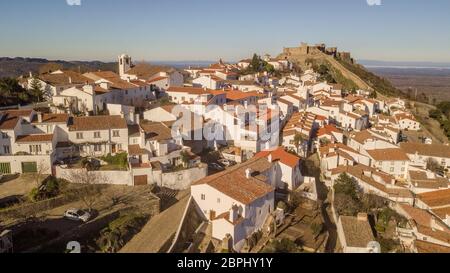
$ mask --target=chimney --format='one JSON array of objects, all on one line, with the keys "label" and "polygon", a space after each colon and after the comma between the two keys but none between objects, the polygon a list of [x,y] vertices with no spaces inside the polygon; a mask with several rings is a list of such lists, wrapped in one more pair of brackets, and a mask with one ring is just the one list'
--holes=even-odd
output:
[{"label": "chimney", "polygon": [[358,221],[363,221],[367,222],[368,221],[368,217],[367,213],[358,213],[357,218]]},{"label": "chimney", "polygon": [[69,76],[69,83],[72,84],[72,77]]},{"label": "chimney", "polygon": [[29,77],[32,78],[33,78],[33,75],[31,71],[29,73]]},{"label": "chimney", "polygon": [[271,152],[268,157],[268,160],[271,164],[273,161],[272,158],[273,160],[272,154]]},{"label": "chimney", "polygon": [[37,113],[38,123],[42,123],[42,113],[40,112]]},{"label": "chimney", "polygon": [[249,168],[245,170],[246,178],[249,179],[251,178],[252,170]]},{"label": "chimney", "polygon": [[135,121],[134,119],[135,123],[136,124],[140,124],[140,115],[139,114],[135,114]]},{"label": "chimney", "polygon": [[230,212],[230,218],[229,220],[234,223],[239,217],[239,207],[237,205],[233,205],[233,206]]},{"label": "chimney", "polygon": [[210,210],[210,219],[211,221],[215,219],[216,217],[216,212],[214,210]]}]

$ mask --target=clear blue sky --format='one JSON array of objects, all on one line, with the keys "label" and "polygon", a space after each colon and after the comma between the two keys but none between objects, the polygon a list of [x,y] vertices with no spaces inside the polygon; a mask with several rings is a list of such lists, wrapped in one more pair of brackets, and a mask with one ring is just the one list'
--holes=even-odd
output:
[{"label": "clear blue sky", "polygon": [[0,56],[25,56],[72,60],[114,60],[118,54],[125,52],[133,56],[135,60],[217,60],[220,56],[226,60],[237,60],[250,55],[254,52],[275,54],[281,52],[283,46],[294,46],[303,41],[311,43],[324,42],[352,52],[356,58],[392,61],[423,61],[450,62],[450,0],[382,0],[382,6],[369,6],[366,0],[326,0],[314,1],[292,0],[95,0],[82,0],[82,6],[69,6],[65,0],[2,0],[0,4]]}]

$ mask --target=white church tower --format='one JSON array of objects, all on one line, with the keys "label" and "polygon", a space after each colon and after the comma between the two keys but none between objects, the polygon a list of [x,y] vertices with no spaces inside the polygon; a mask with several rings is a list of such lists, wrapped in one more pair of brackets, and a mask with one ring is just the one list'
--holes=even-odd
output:
[{"label": "white church tower", "polygon": [[121,77],[125,77],[124,76],[132,67],[132,62],[131,57],[125,54],[123,54],[119,56],[119,73]]}]

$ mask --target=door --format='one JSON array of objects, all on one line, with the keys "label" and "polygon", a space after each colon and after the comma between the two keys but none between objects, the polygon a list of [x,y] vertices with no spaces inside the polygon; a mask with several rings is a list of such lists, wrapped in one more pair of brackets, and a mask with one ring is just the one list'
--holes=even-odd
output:
[{"label": "door", "polygon": [[143,175],[141,176],[135,176],[134,179],[134,185],[137,186],[143,186],[148,185],[148,177],[147,175]]},{"label": "door", "polygon": [[11,164],[9,163],[0,163],[0,173],[3,174],[11,174]]},{"label": "door", "polygon": [[37,163],[35,162],[23,162],[22,165],[22,173],[37,173]]},{"label": "door", "polygon": [[117,148],[116,144],[112,144],[112,148],[111,148],[112,150],[112,154],[115,154],[117,152]]}]

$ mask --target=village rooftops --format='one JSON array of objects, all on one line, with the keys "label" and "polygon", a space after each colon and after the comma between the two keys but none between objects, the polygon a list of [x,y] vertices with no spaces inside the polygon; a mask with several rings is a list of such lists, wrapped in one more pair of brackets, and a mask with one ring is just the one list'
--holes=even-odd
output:
[{"label": "village rooftops", "polygon": [[[272,163],[268,162],[267,158],[260,158],[254,157],[248,161],[230,168],[220,173],[206,177],[194,183],[193,186],[206,184],[212,187],[226,195],[245,205],[247,205],[265,196],[270,193],[274,192],[275,189],[266,183],[267,178],[261,174],[272,168]],[[249,179],[247,178],[246,173],[247,169],[251,171]]]},{"label": "village rooftops", "polygon": [[244,92],[236,90],[229,90],[231,91],[227,91],[226,94],[227,100],[233,101],[237,101],[251,98],[260,96],[260,94],[259,93],[255,91],[251,92]]},{"label": "village rooftops", "polygon": [[162,76],[156,76],[158,77],[151,78],[151,79],[147,81],[147,83],[151,83],[158,82],[159,81],[168,79],[168,77]]},{"label": "village rooftops", "polygon": [[419,232],[425,235],[438,240],[446,244],[450,244],[450,229],[446,225],[435,218],[432,214],[425,210],[413,207],[405,204],[401,204],[400,206],[403,211],[407,213],[407,217],[414,224]]},{"label": "village rooftops", "polygon": [[343,134],[343,131],[337,128],[333,125],[326,125],[322,127],[321,127],[318,132],[317,135],[320,136],[327,135],[331,135],[333,133],[338,133]]},{"label": "village rooftops", "polygon": [[375,136],[372,134],[371,134],[369,130],[363,130],[363,131],[351,133],[350,138],[355,141],[361,144],[363,144],[368,141],[371,140],[383,140],[382,138]]},{"label": "village rooftops", "polygon": [[67,71],[69,70],[65,71],[57,71],[52,73],[42,74],[38,76],[39,79],[49,84],[53,85],[57,85],[82,84],[89,84],[93,83],[93,80],[88,78],[81,74],[73,71]]},{"label": "village rooftops", "polygon": [[450,189],[445,189],[447,190],[443,190],[430,192],[419,194],[418,193],[417,198],[431,208],[435,208],[450,207]]},{"label": "village rooftops", "polygon": [[18,136],[16,140],[17,143],[26,143],[45,142],[52,142],[54,137],[54,135],[52,134],[36,134],[34,135],[28,135]]},{"label": "village rooftops", "polygon": [[400,146],[403,151],[408,154],[413,155],[417,153],[418,154],[424,156],[435,157],[446,158],[450,158],[450,146],[444,145],[435,144],[427,145],[429,144],[411,143],[400,143]]},{"label": "village rooftops", "polygon": [[104,80],[108,81],[111,85],[111,88],[116,89],[123,90],[134,89],[138,87],[138,85],[121,79],[119,75],[111,71],[100,71],[96,72],[93,72],[85,73],[84,76],[93,80],[97,82]]},{"label": "village rooftops", "polygon": [[369,243],[375,240],[371,227],[367,219],[360,219],[360,217],[342,216],[341,215],[340,220],[345,238],[346,243],[348,247],[354,247],[363,248],[368,247]]},{"label": "village rooftops", "polygon": [[175,69],[167,66],[156,66],[148,64],[142,63],[136,65],[126,72],[126,74],[130,75],[134,75],[138,77],[138,78],[149,79],[159,73],[162,72],[170,73],[176,71]]},{"label": "village rooftops", "polygon": [[387,149],[383,149],[367,150],[367,152],[371,158],[372,158],[377,161],[409,161],[409,158],[403,150],[398,148],[389,148]]},{"label": "village rooftops", "polygon": [[299,163],[300,162],[300,158],[299,157],[287,152],[282,148],[284,147],[280,147],[276,149],[271,151],[263,151],[255,155],[256,158],[267,158],[271,156],[272,161],[279,161],[284,164],[292,168],[296,167]]},{"label": "village rooftops", "polygon": [[[63,123],[67,124],[67,123],[69,119],[69,115],[67,114],[42,114],[42,122],[40,123]],[[38,115],[35,115],[33,118],[32,123],[36,123],[35,124],[39,123],[38,119]]]},{"label": "village rooftops", "polygon": [[425,171],[419,171],[410,170],[409,175],[411,182],[415,187],[432,189],[447,188],[450,186],[449,180],[446,178],[442,177],[438,177],[433,173],[428,173]]},{"label": "village rooftops", "polygon": [[202,88],[194,87],[176,87],[172,86],[168,88],[167,92],[181,93],[185,93],[193,95],[210,95],[211,93],[211,91],[215,91],[216,90]]},{"label": "village rooftops", "polygon": [[128,147],[128,151],[129,155],[142,155],[149,154],[149,150],[148,152],[147,150],[142,148],[138,145],[129,145]]},{"label": "village rooftops", "polygon": [[419,240],[415,240],[414,243],[414,245],[418,253],[450,253],[450,247],[443,246],[438,244],[435,244],[430,242]]},{"label": "village rooftops", "polygon": [[69,131],[92,131],[99,130],[120,129],[127,129],[128,127],[125,119],[120,116],[90,116],[88,117],[74,117],[69,119]]},{"label": "village rooftops", "polygon": [[5,130],[13,130],[16,126],[20,119],[20,117],[30,117],[33,111],[34,110],[6,110],[8,111],[4,111],[0,112],[0,129]]},{"label": "village rooftops", "polygon": [[172,133],[171,129],[167,127],[167,126],[160,122],[153,122],[145,121],[146,120],[142,121],[140,125],[141,127],[144,131],[146,136],[146,140],[151,141],[163,141],[172,139]]}]

